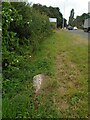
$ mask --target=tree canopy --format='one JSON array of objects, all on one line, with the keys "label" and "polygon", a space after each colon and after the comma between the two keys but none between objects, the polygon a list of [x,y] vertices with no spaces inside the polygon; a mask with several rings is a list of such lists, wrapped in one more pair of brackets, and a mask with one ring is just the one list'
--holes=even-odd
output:
[{"label": "tree canopy", "polygon": [[[35,9],[40,11],[41,13],[45,13],[48,17],[55,18],[57,18],[57,27],[62,27],[63,20],[63,16],[62,13],[61,13],[59,8],[58,7],[54,7],[50,6],[48,7],[44,5],[43,7],[41,4],[33,4],[33,8],[35,8]],[[64,19],[65,21],[65,26],[66,24],[66,19]]]},{"label": "tree canopy", "polygon": [[77,16],[74,20],[74,26],[77,26],[79,28],[83,28],[83,26],[85,19],[90,18],[90,14],[88,13],[84,13],[80,16]]},{"label": "tree canopy", "polygon": [[70,13],[69,21],[68,24],[72,26],[73,26],[74,16],[74,9],[72,9]]}]

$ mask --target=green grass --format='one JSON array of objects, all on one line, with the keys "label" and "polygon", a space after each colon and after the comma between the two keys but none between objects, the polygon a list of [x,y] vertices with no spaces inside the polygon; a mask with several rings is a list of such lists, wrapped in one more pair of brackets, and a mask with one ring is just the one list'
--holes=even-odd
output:
[{"label": "green grass", "polygon": [[[44,41],[43,41],[38,50],[35,54],[30,56],[29,51],[27,56],[26,57],[22,57],[21,61],[18,63],[20,67],[18,69],[14,68],[12,69],[10,79],[3,81],[3,86],[4,90],[3,97],[3,118],[7,118],[5,117],[12,118],[25,118],[29,117],[44,118],[44,117],[51,118],[86,118],[88,113],[88,60],[88,47],[87,40],[81,37],[70,34],[65,31],[61,31],[59,32],[57,31],[52,35]],[[39,73],[43,73],[46,77],[46,81],[44,81],[42,88],[37,96],[35,96],[34,91],[32,84],[32,82],[33,76],[39,74]]]},{"label": "green grass", "polygon": [[[0,94],[0,120],[2,117],[2,94]],[[2,74],[0,72],[0,92],[2,89]]]}]

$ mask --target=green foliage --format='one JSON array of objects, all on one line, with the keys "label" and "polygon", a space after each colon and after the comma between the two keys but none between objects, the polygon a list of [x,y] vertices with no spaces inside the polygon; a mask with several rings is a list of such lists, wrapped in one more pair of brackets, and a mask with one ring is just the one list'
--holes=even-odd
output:
[{"label": "green foliage", "polygon": [[[2,18],[3,38],[3,69],[6,68],[4,69],[8,68],[9,65],[14,66],[11,64],[13,60],[14,62],[14,57],[12,57],[17,55],[15,54],[25,54],[24,49],[25,48],[26,50],[26,46],[29,46],[31,49],[30,53],[35,51],[38,47],[41,41],[50,34],[51,30],[50,24],[47,16],[43,14],[41,14],[38,10],[38,12],[32,8],[31,8],[29,4],[24,3],[20,2],[21,3],[15,3],[17,2],[11,3],[3,2],[2,5]],[[19,9],[20,7],[21,5],[21,9]]]},{"label": "green foliage", "polygon": [[77,16],[75,20],[74,18],[74,26],[76,26],[81,29],[83,29],[83,27],[85,19],[90,18],[90,14],[88,13],[84,13],[80,16]]},{"label": "green foliage", "polygon": [[[87,89],[87,67],[83,68],[82,64],[86,66],[87,66],[87,45],[83,43],[87,43],[86,39],[80,38],[77,37],[79,36],[74,36],[69,33],[61,31],[59,33],[59,31],[49,37],[41,43],[39,49],[35,52],[37,53],[31,55],[30,52],[30,47],[23,48],[25,53],[22,55],[18,55],[14,57],[14,61],[13,61],[16,66],[10,67],[11,69],[7,71],[5,71],[9,73],[6,75],[11,75],[7,79],[3,81],[3,109],[2,107],[3,118],[9,118],[13,119],[18,118],[16,119],[22,118],[20,119],[27,118],[39,118],[41,119],[45,117],[46,118],[77,118],[83,118],[87,117],[88,110],[87,95],[88,90]],[[45,82],[45,86],[40,90],[40,94],[36,96],[35,96],[33,87],[33,82],[32,80],[34,75],[41,74],[39,73],[44,73],[46,77]],[[63,109],[59,106],[62,106],[61,101],[66,101],[70,105],[68,109]],[[65,85],[66,90],[66,94],[64,94],[65,92],[61,94],[62,91],[58,88]],[[69,87],[67,83],[72,82],[72,87]],[[74,75],[73,79],[70,79],[70,75]],[[59,71],[61,70],[61,67],[63,71]],[[60,70],[59,68],[60,65]]]},{"label": "green foliage", "polygon": [[[61,110],[59,112],[58,106],[56,106],[57,101],[55,102],[53,98],[57,95],[58,96],[60,95],[57,90],[61,81],[59,80],[62,76],[58,76],[60,73],[58,67],[56,68],[56,64],[58,66],[61,64],[64,66],[68,62],[67,55],[64,60],[62,55],[64,50],[66,54],[67,52],[67,48],[70,53],[70,55],[68,52],[69,58],[69,60],[76,61],[75,63],[80,64],[78,65],[77,66],[77,72],[82,69],[82,63],[84,64],[85,63],[86,55],[79,52],[84,53],[84,47],[83,45],[81,49],[78,49],[78,45],[83,42],[81,42],[75,46],[75,42],[77,39],[67,35],[67,34],[62,32],[58,32],[46,40],[45,39],[51,33],[51,29],[49,21],[47,15],[45,15],[45,13],[38,11],[30,6],[30,5],[22,2],[20,3],[4,3],[3,1],[2,6],[2,17],[3,21],[2,24],[3,32],[2,30],[3,36],[2,52],[3,72],[3,109],[2,107],[3,118],[29,118],[36,117],[40,118],[45,117],[55,118],[64,117],[62,116],[68,117],[68,116],[65,110],[62,115]],[[46,89],[44,89],[42,95],[40,95],[35,98],[34,93],[33,84],[32,78],[36,75],[42,73],[44,73],[46,76],[51,78],[50,82],[47,77],[47,79],[49,83],[48,84]],[[80,92],[76,97],[72,95],[71,100],[70,98],[71,102],[72,105],[76,104],[78,100],[78,95],[80,99],[82,95],[86,94],[86,91],[84,94]],[[79,75],[83,78],[81,82],[85,80],[85,84],[83,83],[86,90],[86,83],[85,79],[87,75],[82,73],[85,73],[86,69],[84,68],[83,67],[83,72]],[[87,112],[86,109],[84,115],[83,114],[82,111],[78,116],[82,115],[84,116],[85,116]],[[55,11],[54,16],[57,12],[57,16],[58,16],[57,10],[53,11],[51,7],[52,14]],[[58,58],[59,54],[60,55],[60,59],[55,62],[56,58]],[[64,74],[63,77],[64,76],[63,80],[67,80]],[[87,107],[86,106],[81,109],[83,112],[83,108],[87,109]],[[74,117],[72,113],[73,113],[71,108],[70,108],[72,116]],[[44,7],[44,9],[49,12],[48,9],[45,9],[47,7]],[[68,72],[73,70],[68,68]],[[60,96],[56,100],[60,101]],[[38,110],[36,107],[37,107],[37,102],[39,102],[38,106]],[[83,60],[80,56],[84,55]],[[86,102],[85,97],[82,101]],[[56,69],[58,69],[59,73],[55,70]],[[65,98],[68,98],[68,95],[66,95]],[[78,109],[78,112],[80,112],[80,109]],[[71,41],[75,39],[75,41]],[[74,45],[75,47],[72,46]]]},{"label": "green foliage", "polygon": [[[54,113],[50,113],[51,110],[55,108],[51,107],[50,108],[49,110],[48,109],[46,105],[48,103],[45,103],[45,105],[40,107],[38,112],[36,112],[35,106],[34,102],[35,102],[33,97],[34,95],[34,91],[32,86],[32,82],[33,76],[34,76],[40,73],[44,73],[46,75],[50,75],[55,72],[53,72],[51,71],[52,67],[52,62],[50,58],[46,58],[45,54],[47,54],[47,52],[43,51],[44,46],[46,41],[43,41],[40,45],[40,49],[34,54],[36,55],[29,55],[29,53],[26,54],[28,55],[19,56],[19,55],[14,57],[14,59],[13,64],[16,66],[11,67],[7,70],[9,71],[3,71],[8,73],[5,74],[9,76],[6,76],[7,79],[4,79],[3,82],[3,111],[2,109],[3,114],[3,118],[7,118],[5,117],[12,118],[21,118],[36,117],[43,117],[43,112],[45,115],[46,118],[47,114],[48,116]],[[49,111],[46,112],[44,113],[44,107],[46,109]],[[28,48],[27,52],[29,52],[31,50]],[[48,39],[47,41],[49,41]]]},{"label": "green foliage", "polygon": [[74,16],[74,9],[72,9],[70,13],[69,21],[68,24],[72,26],[73,26]]},{"label": "green foliage", "polygon": [[12,31],[10,31],[10,23],[15,21],[18,25],[19,21],[21,21],[21,17],[18,13],[10,4],[11,3],[3,3],[2,6],[3,4],[2,13],[2,29],[3,27],[2,32],[3,37],[2,52],[3,50],[2,55],[3,69],[10,65],[11,63],[12,57],[9,57],[16,53],[13,52],[17,52],[18,48],[19,50],[19,46],[18,44],[19,40],[16,36],[16,33]]},{"label": "green foliage", "polygon": [[52,18],[57,18],[57,27],[62,27],[63,18],[62,14],[59,9],[58,7],[54,7],[50,6],[51,7],[43,6],[40,4],[33,4],[33,8],[35,8],[35,9],[40,11],[42,13],[48,14],[46,15]]},{"label": "green foliage", "polygon": [[[47,69],[49,72],[49,66],[47,61],[43,60],[41,64],[41,62],[37,64],[35,63],[33,63],[33,65],[30,64],[32,58],[31,58],[39,48],[40,45],[42,41],[52,33],[50,24],[49,19],[46,14],[42,14],[38,11],[37,11],[28,4],[24,2],[2,2],[2,36],[3,34],[2,43],[2,55],[3,75],[3,97],[5,100],[3,104],[4,105],[3,108],[3,117],[9,117],[11,116],[16,117],[20,117],[23,112],[23,116],[26,116],[27,113],[24,113],[27,111],[25,111],[27,106],[25,106],[21,105],[21,109],[20,108],[18,112],[17,110],[20,105],[20,103],[26,101],[27,98],[25,98],[25,100],[20,99],[21,102],[19,103],[15,110],[15,112],[13,112],[16,105],[16,104],[13,105],[9,100],[14,97],[17,93],[23,90],[24,88],[23,84],[28,80],[32,80],[32,77],[36,74],[38,73],[36,69],[37,69],[39,68],[39,72],[43,71],[41,70],[45,71],[46,74],[48,74]],[[10,114],[6,112],[9,110]],[[46,65],[45,69],[42,68]],[[30,86],[32,82],[33,81],[30,81]],[[35,66],[35,64],[37,65],[37,68]],[[22,106],[23,107],[25,108],[22,109]],[[4,108],[7,107],[6,109]],[[18,115],[15,114],[17,113]],[[9,108],[10,106],[10,110]]]}]

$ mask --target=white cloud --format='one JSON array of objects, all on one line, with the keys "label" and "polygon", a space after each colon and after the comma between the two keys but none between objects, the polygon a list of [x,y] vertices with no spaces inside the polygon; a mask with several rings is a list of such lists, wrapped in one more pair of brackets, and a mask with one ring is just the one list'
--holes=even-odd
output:
[{"label": "white cloud", "polygon": [[61,12],[67,20],[68,20],[70,13],[71,9],[73,8],[75,12],[75,17],[78,15],[82,15],[83,13],[87,13],[88,11],[88,3],[90,0],[27,0],[30,2],[35,3],[39,3],[43,5],[57,7],[59,7]]}]

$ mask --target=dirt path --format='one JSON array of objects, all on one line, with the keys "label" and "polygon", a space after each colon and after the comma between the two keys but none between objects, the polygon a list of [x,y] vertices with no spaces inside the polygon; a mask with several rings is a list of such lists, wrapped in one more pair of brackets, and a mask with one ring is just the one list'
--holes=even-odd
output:
[{"label": "dirt path", "polygon": [[[59,110],[62,110],[60,111],[64,112],[69,109],[71,105],[70,104],[70,100],[69,102],[71,95],[70,96],[71,92],[73,92],[77,90],[79,90],[80,86],[81,87],[83,86],[79,83],[78,78],[79,76],[80,78],[80,73],[75,65],[70,61],[68,61],[67,53],[65,52],[63,53],[60,54],[60,52],[58,56],[57,54],[56,61],[56,75],[58,82],[59,85],[57,89],[58,95],[58,97],[60,97],[59,101],[56,102],[58,103],[56,103]],[[74,116],[76,115],[75,111],[73,111]]]}]

